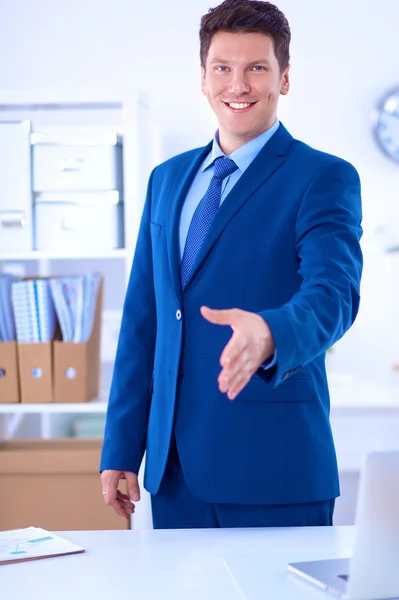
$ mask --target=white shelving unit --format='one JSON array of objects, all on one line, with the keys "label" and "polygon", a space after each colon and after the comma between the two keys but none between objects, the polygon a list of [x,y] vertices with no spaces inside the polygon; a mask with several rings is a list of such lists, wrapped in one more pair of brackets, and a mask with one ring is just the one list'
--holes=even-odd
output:
[{"label": "white shelving unit", "polygon": [[[148,102],[145,95],[137,90],[128,90],[123,93],[114,93],[104,90],[59,90],[27,90],[1,91],[0,96],[0,121],[14,121],[31,120],[33,131],[51,131],[73,127],[85,131],[111,130],[121,134],[123,141],[123,164],[124,248],[94,252],[89,249],[77,252],[72,249],[69,253],[55,251],[46,252],[34,250],[27,252],[0,252],[0,273],[35,268],[35,274],[43,276],[57,274],[57,268],[61,261],[87,261],[88,270],[92,261],[106,261],[114,271],[117,266],[123,275],[118,282],[119,297],[124,297],[136,241],[148,178],[153,165],[152,146],[153,134],[150,127]],[[35,419],[33,429],[39,437],[48,438],[65,434],[66,424],[74,415],[105,413],[108,394],[108,385],[102,388],[100,397],[94,401],[82,404],[0,404],[0,441],[17,435],[24,420],[30,418]],[[115,320],[115,308],[110,312]]]},{"label": "white shelving unit", "polygon": [[88,414],[100,414],[105,412],[107,407],[108,392],[100,393],[100,396],[87,403],[70,403],[58,404],[54,403],[14,404],[0,404],[0,415],[12,413],[21,415],[26,414],[39,414],[43,412],[46,412],[50,414],[63,414],[70,413],[77,414],[81,413]]},{"label": "white shelving unit", "polygon": [[38,415],[39,419],[40,438],[47,439],[57,437],[56,433],[65,434],[65,422],[55,430],[52,421],[52,416],[64,415],[95,414],[105,414],[107,408],[108,392],[103,392],[99,397],[87,403],[77,404],[72,403],[66,404],[45,403],[25,404],[0,404],[0,421],[5,420],[5,428],[3,428],[3,440],[14,437],[23,419],[28,415]]},{"label": "white shelving unit", "polygon": [[7,262],[43,261],[54,260],[65,260],[88,259],[125,259],[128,255],[128,250],[124,248],[98,252],[87,251],[76,253],[71,252],[67,253],[55,252],[49,252],[34,250],[30,252],[14,252],[12,253],[0,252],[0,262]]}]

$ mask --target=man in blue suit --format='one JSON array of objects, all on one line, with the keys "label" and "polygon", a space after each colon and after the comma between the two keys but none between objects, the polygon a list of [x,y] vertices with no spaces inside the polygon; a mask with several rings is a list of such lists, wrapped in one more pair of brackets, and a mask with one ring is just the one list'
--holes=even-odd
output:
[{"label": "man in blue suit", "polygon": [[[146,451],[145,488],[151,493],[154,528],[330,525],[339,486],[336,458],[329,420],[329,396],[325,368],[325,352],[351,327],[358,310],[362,266],[360,182],[356,170],[344,160],[315,150],[292,137],[276,117],[278,98],[289,91],[289,25],[283,14],[268,2],[252,0],[227,0],[202,17],[200,35],[203,91],[217,117],[219,127],[212,144],[177,156],[156,167],[151,175],[126,298],[110,396],[101,465],[104,500],[120,515],[127,517],[141,496],[136,476]],[[118,481],[126,478],[129,495],[118,490]]]}]

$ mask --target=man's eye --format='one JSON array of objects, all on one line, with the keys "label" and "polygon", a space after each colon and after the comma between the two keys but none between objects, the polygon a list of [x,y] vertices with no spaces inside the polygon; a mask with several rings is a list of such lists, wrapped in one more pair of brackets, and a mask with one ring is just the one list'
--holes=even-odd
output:
[{"label": "man's eye", "polygon": [[255,65],[253,68],[253,70],[258,71],[266,70],[265,69],[265,67],[261,65]]},{"label": "man's eye", "polygon": [[225,66],[218,66],[217,68],[216,66],[216,71],[223,72],[227,71],[227,67]]}]

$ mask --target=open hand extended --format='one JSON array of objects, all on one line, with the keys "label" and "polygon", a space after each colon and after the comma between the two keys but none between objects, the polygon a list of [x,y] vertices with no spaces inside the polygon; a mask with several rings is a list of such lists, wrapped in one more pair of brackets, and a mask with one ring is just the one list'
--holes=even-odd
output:
[{"label": "open hand extended", "polygon": [[218,378],[219,390],[223,393],[227,393],[228,399],[233,400],[249,381],[252,376],[265,361],[274,354],[274,341],[270,329],[264,319],[257,314],[239,309],[214,310],[202,305],[200,310],[203,317],[211,323],[219,325],[227,325],[232,328],[233,334],[221,355],[220,362],[222,369]]}]

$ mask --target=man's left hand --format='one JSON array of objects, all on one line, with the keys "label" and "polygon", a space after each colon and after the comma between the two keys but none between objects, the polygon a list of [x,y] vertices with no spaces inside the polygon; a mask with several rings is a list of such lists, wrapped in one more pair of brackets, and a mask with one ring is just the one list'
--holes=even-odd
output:
[{"label": "man's left hand", "polygon": [[218,378],[219,390],[223,393],[227,393],[227,397],[232,400],[241,392],[252,376],[265,361],[273,356],[275,348],[273,339],[270,329],[264,319],[257,314],[239,309],[215,310],[202,306],[200,310],[203,317],[212,324],[227,325],[232,328],[233,334],[221,355],[220,362],[222,370]]}]

